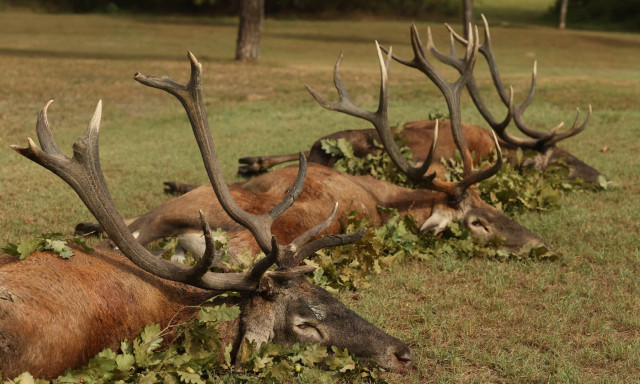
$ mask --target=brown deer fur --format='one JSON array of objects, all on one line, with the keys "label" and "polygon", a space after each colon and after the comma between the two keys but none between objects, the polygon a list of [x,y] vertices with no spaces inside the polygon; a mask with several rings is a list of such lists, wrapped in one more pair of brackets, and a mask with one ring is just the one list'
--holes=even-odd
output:
[{"label": "brown deer fur", "polygon": [[[0,370],[6,379],[28,370],[36,378],[55,378],[69,368],[79,368],[103,348],[117,349],[123,339],[133,340],[146,324],[158,323],[164,328],[171,320],[174,324],[194,313],[187,306],[198,305],[218,293],[163,279],[141,270],[120,253],[102,247],[89,254],[76,250],[74,256],[66,261],[54,253],[36,251],[23,261],[8,255],[0,255]],[[225,301],[241,306],[241,316],[234,321],[222,323],[220,332],[224,342],[234,345],[233,357],[243,336],[259,344],[269,340],[287,345],[296,342],[312,342],[348,349],[364,362],[373,361],[386,369],[402,372],[411,364],[412,354],[405,344],[359,317],[325,291],[309,283],[303,276],[283,278],[276,272],[267,272],[262,278],[259,290]],[[321,310],[326,316],[319,320],[314,313]],[[303,329],[298,326],[302,320],[310,325]]]},{"label": "brown deer fur", "polygon": [[[344,222],[349,211],[356,210],[363,216],[367,216],[372,226],[381,225],[386,218],[376,207],[397,208],[403,214],[411,213],[426,231],[440,232],[453,220],[461,220],[475,237],[486,240],[499,235],[506,239],[505,248],[516,251],[528,243],[543,244],[542,240],[527,229],[509,219],[495,208],[482,201],[474,187],[469,188],[465,202],[458,208],[449,207],[446,194],[429,190],[408,189],[367,176],[353,176],[317,164],[309,163],[306,182],[302,193],[290,209],[274,222],[273,234],[287,242],[297,234],[319,223],[329,213],[329,202],[338,202],[338,221]],[[202,186],[182,196],[169,200],[141,216],[130,220],[129,228],[143,245],[163,237],[193,234],[197,239],[202,237],[199,231],[198,210],[203,210],[212,226],[221,228],[229,234],[233,249],[238,250],[249,244],[252,251],[258,251],[257,246],[249,233],[229,218],[219,205],[210,186]],[[253,213],[263,213],[270,206],[281,198],[296,176],[297,166],[292,166],[259,176],[246,182],[228,186],[233,196],[243,209]],[[327,229],[327,233],[341,233],[340,222],[335,222]],[[186,248],[197,253],[199,245],[189,244]]]},{"label": "brown deer fur", "polygon": [[[570,153],[554,145],[540,150],[524,149],[525,160],[522,166],[527,167],[533,167],[542,170],[554,161],[563,159],[570,171],[568,179],[581,179],[590,184],[596,184],[600,175],[599,171],[586,164]],[[355,157],[362,157],[379,150],[374,144],[373,139],[379,140],[377,132],[373,129],[339,131],[323,137],[313,144],[308,155],[308,161],[331,167],[337,159],[326,153],[322,148],[322,140],[343,138],[352,145]],[[435,121],[431,120],[420,120],[404,124],[401,135],[407,139],[406,145],[411,149],[416,160],[425,159],[432,141]],[[476,154],[475,161],[490,154],[494,147],[493,139],[489,131],[478,126],[463,122],[462,129],[470,151]],[[265,172],[273,166],[287,162],[297,160],[297,153],[288,155],[260,156],[243,157],[239,160],[243,165],[239,167],[239,173],[247,176]],[[457,149],[452,137],[448,120],[441,120],[437,144],[434,157],[438,159],[443,158],[452,158]],[[514,165],[518,165],[516,154],[517,147],[499,139],[501,149],[505,158]],[[435,171],[441,176],[445,171],[444,166],[438,162],[434,163],[429,171]]]}]

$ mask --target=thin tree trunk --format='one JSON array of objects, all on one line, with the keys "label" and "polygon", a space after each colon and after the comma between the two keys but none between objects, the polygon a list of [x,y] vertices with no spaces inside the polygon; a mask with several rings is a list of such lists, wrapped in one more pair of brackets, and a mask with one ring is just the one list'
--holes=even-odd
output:
[{"label": "thin tree trunk", "polygon": [[473,0],[463,0],[463,29],[465,38],[468,34],[469,30],[469,24],[473,25],[474,24],[473,17]]},{"label": "thin tree trunk", "polygon": [[236,55],[235,60],[240,61],[254,61],[258,60],[260,49],[260,44],[264,14],[264,4],[265,0],[242,0],[240,10],[240,22],[238,31],[238,35],[236,47]]},{"label": "thin tree trunk", "polygon": [[566,18],[569,0],[561,0],[560,5],[559,20],[558,29],[562,29],[561,30],[565,29],[566,25]]}]

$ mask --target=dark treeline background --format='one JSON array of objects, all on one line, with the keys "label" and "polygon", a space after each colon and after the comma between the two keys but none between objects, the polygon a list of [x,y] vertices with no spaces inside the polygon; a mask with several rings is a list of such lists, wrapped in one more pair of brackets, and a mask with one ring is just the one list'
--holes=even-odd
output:
[{"label": "dark treeline background", "polygon": [[[453,16],[461,14],[462,4],[460,0],[379,0],[375,1],[367,0],[265,0],[265,11],[267,15],[287,17],[322,18],[334,17],[339,18],[350,17],[359,15],[381,17],[406,16],[415,16],[416,14]],[[76,12],[80,13],[95,12],[137,12],[161,14],[181,14],[211,16],[228,15],[237,15],[241,1],[237,0],[4,0],[0,0],[6,4],[36,8],[51,12]]]},{"label": "dark treeline background", "polygon": [[[415,19],[446,17],[456,17],[462,14],[462,0],[456,0],[321,0],[265,0],[265,11],[269,17],[330,18],[374,17],[379,18],[409,17]],[[240,0],[0,0],[0,4],[28,7],[47,12],[70,12],[85,13],[89,12],[171,14],[177,14],[211,16],[236,15],[239,9]],[[567,22],[569,26],[581,25],[588,28],[627,30],[640,30],[640,0],[569,0]],[[545,18],[539,21],[553,23],[558,14],[560,0],[556,0],[556,6],[551,8]],[[482,0],[477,0],[477,6],[482,7]]]},{"label": "dark treeline background", "polygon": [[[587,28],[592,27],[601,27],[619,30],[640,31],[640,0],[569,0],[567,16],[567,26],[580,24]],[[556,8],[550,11],[553,15],[558,15],[560,4],[560,0],[556,0]]]}]

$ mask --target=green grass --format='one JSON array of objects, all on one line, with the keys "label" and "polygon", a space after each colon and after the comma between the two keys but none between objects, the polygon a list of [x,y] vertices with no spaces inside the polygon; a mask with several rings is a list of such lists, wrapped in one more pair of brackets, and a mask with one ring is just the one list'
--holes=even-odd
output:
[{"label": "green grass", "polygon": [[[563,120],[571,123],[575,108],[593,104],[594,114],[588,130],[561,144],[618,183],[621,188],[601,193],[578,192],[563,199],[562,208],[543,215],[526,214],[518,219],[564,254],[558,263],[504,263],[444,258],[398,266],[373,280],[372,288],[355,294],[345,292],[340,298],[362,315],[411,345],[416,355],[416,369],[396,382],[631,382],[640,380],[640,319],[637,314],[640,303],[640,156],[640,66],[640,35],[582,31],[559,31],[544,26],[494,23],[492,29],[494,48],[505,83],[515,85],[517,101],[525,97],[533,60],[538,60],[539,84],[535,101],[525,117],[535,126],[545,130]],[[100,149],[103,170],[120,211],[126,216],[137,215],[165,200],[160,184],[165,180],[205,183],[206,178],[182,108],[170,95],[138,85],[133,79],[135,71],[187,81],[189,68],[185,51],[192,50],[203,63],[206,104],[226,179],[235,181],[236,158],[248,155],[291,152],[307,148],[316,138],[339,129],[366,127],[362,122],[320,109],[302,87],[307,82],[327,97],[335,97],[330,74],[340,49],[345,51],[342,74],[355,102],[373,108],[378,94],[378,72],[372,40],[393,46],[395,53],[409,58],[408,21],[266,21],[260,64],[234,64],[235,19],[212,19],[46,15],[23,13],[0,13],[0,71],[2,78],[0,114],[0,245],[42,232],[71,232],[75,223],[92,218],[71,190],[52,174],[9,150],[8,144],[26,144],[26,136],[35,137],[35,116],[48,99],[56,98],[48,113],[58,145],[69,155],[73,141],[82,135],[99,98],[104,102]],[[430,110],[446,110],[439,93],[418,74],[393,63],[391,75],[391,120],[400,122],[424,118]],[[483,124],[467,97],[463,101],[463,120]],[[491,94],[490,79],[481,62],[475,75],[487,95]],[[430,23],[437,42],[444,50],[447,38],[443,27]],[[501,111],[495,98],[488,96],[496,113]],[[426,38],[426,22],[417,24]]]}]

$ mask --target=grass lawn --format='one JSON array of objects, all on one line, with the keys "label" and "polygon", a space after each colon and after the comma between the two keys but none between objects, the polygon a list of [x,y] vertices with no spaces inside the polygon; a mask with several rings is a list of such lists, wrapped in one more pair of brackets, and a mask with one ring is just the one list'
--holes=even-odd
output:
[{"label": "grass lawn", "polygon": [[[189,69],[186,53],[190,49],[203,64],[203,88],[213,133],[227,180],[234,182],[238,156],[286,153],[308,148],[316,138],[340,129],[367,127],[364,123],[319,108],[303,87],[306,82],[325,95],[333,95],[332,68],[340,50],[344,50],[342,76],[355,102],[372,108],[376,103],[379,77],[373,41],[392,46],[396,54],[410,58],[408,21],[266,21],[260,64],[233,63],[237,23],[235,19],[0,13],[0,213],[0,245],[43,232],[70,232],[77,221],[92,220],[88,211],[61,179],[9,150],[9,144],[25,145],[27,137],[35,137],[36,114],[49,98],[57,100],[49,109],[49,117],[58,146],[69,155],[74,140],[82,135],[99,98],[104,104],[100,147],[102,167],[113,196],[123,216],[138,215],[168,198],[162,194],[162,180],[206,183],[206,176],[184,112],[174,98],[133,81],[136,71],[186,82]],[[416,357],[415,369],[396,382],[632,382],[640,380],[640,188],[640,34],[558,30],[542,26],[497,23],[492,28],[493,45],[504,83],[514,85],[516,102],[526,97],[533,60],[538,60],[538,87],[535,101],[526,116],[531,125],[546,130],[561,121],[573,122],[575,108],[593,105],[593,118],[586,132],[559,144],[616,181],[617,189],[599,193],[583,192],[567,195],[557,211],[522,216],[517,219],[552,244],[563,256],[557,262],[499,262],[446,257],[400,265],[374,278],[372,288],[356,293],[341,293],[341,299],[364,317],[411,345]],[[416,72],[394,63],[391,68],[391,121],[403,122],[425,118],[428,112],[447,109],[438,91]],[[491,80],[484,63],[479,63],[475,76],[497,114],[501,109],[491,90]],[[462,105],[463,120],[484,125],[467,96]],[[443,26],[430,22],[437,44],[445,50],[448,37]],[[426,23],[416,24],[426,40]],[[454,71],[442,68],[451,77]]]}]

